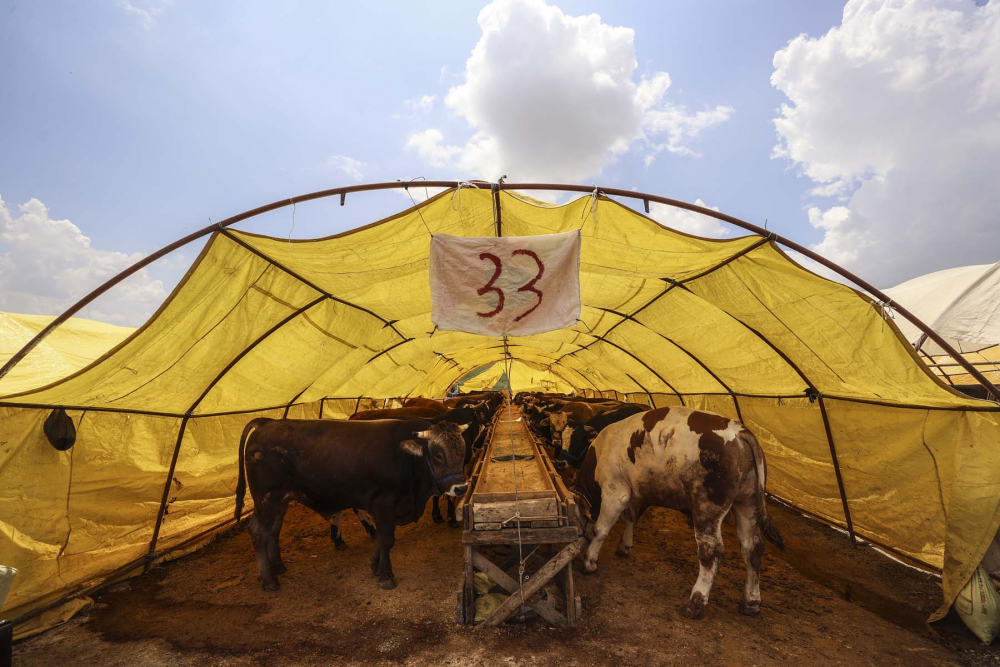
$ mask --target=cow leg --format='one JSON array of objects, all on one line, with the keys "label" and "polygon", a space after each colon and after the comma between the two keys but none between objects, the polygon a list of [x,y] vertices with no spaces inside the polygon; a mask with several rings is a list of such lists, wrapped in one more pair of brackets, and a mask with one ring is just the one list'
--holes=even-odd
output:
[{"label": "cow leg", "polygon": [[745,562],[747,571],[747,580],[744,596],[739,605],[740,612],[746,615],[756,616],[760,611],[760,599],[759,580],[762,558],[764,551],[764,544],[760,529],[760,525],[755,502],[750,502],[745,504],[734,504],[732,510],[736,523],[736,532],[741,544],[741,552]]},{"label": "cow leg", "polygon": [[710,592],[724,552],[724,548],[721,531],[721,523],[725,512],[715,513],[710,517],[700,517],[697,510],[693,512],[695,527],[695,534],[699,564],[699,574],[684,610],[686,616],[696,619],[701,617],[708,602]]},{"label": "cow leg", "polygon": [[255,508],[254,512],[248,524],[248,531],[251,537],[251,542],[255,551],[258,568],[258,579],[262,582],[263,590],[268,591],[276,591],[280,589],[280,585],[276,576],[272,571],[268,550],[268,546],[270,542],[270,528],[274,523],[274,517],[263,516],[259,509]]},{"label": "cow leg", "polygon": [[390,590],[396,588],[396,583],[391,565],[390,552],[394,544],[395,522],[390,519],[386,519],[377,523],[378,537],[377,535],[378,547],[377,574],[379,587],[385,590]]},{"label": "cow leg", "polygon": [[583,567],[584,573],[592,573],[596,571],[600,550],[610,531],[615,524],[626,507],[629,499],[627,493],[607,493],[596,524],[594,537],[586,552]]},{"label": "cow leg", "polygon": [[623,557],[629,557],[633,542],[633,532],[635,523],[638,517],[634,517],[631,509],[626,509],[623,515],[625,526],[620,543],[616,551],[616,555]]},{"label": "cow leg", "polygon": [[443,518],[440,510],[439,503],[440,496],[435,495],[431,497],[432,507],[432,519],[434,523],[444,523],[444,518]]},{"label": "cow leg", "polygon": [[454,528],[458,528],[459,526],[456,515],[456,501],[450,496],[446,496],[447,508],[448,527]]},{"label": "cow leg", "polygon": [[278,514],[274,520],[267,547],[268,555],[272,573],[276,575],[283,574],[288,570],[281,558],[279,539],[284,517],[289,503],[285,501],[278,507]]},{"label": "cow leg", "polygon": [[369,513],[363,510],[354,509],[354,513],[359,519],[362,526],[370,538],[374,539],[377,535],[377,533],[373,518]]},{"label": "cow leg", "polygon": [[337,512],[330,518],[331,528],[331,539],[335,545],[335,549],[339,551],[346,550],[348,546],[342,537],[341,526],[343,512]]}]

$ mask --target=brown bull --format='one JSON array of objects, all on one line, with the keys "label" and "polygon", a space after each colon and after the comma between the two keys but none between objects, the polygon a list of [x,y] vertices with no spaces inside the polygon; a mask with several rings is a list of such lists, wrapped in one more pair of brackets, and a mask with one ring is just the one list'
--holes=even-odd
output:
[{"label": "brown bull", "polygon": [[[757,615],[760,608],[759,574],[764,548],[762,536],[784,549],[781,535],[771,522],[765,505],[766,463],[756,437],[739,422],[717,414],[673,406],[637,414],[604,428],[587,452],[574,489],[585,515],[587,535],[594,535],[585,555],[584,572],[595,572],[601,547],[618,518],[624,514],[626,525],[617,554],[627,557],[632,545],[634,524],[649,505],[691,512],[698,547],[699,575],[684,610],[691,618],[702,616],[724,551],[721,530],[722,520],[731,509],[736,519],[736,529],[747,571],[745,592],[739,608],[743,614]],[[596,525],[590,527],[591,516],[596,518]]]}]

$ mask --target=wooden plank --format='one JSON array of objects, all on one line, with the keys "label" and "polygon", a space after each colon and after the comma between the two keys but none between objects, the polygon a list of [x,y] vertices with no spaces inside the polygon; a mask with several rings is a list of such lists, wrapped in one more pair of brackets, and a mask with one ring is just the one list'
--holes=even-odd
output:
[{"label": "wooden plank", "polygon": [[497,523],[502,525],[510,520],[519,513],[522,523],[526,521],[559,519],[558,503],[555,497],[548,498],[520,499],[516,504],[508,502],[494,502],[490,503],[474,502],[472,507],[473,511],[473,519],[477,528],[479,523]]},{"label": "wooden plank", "polygon": [[[473,552],[473,563],[476,568],[483,572],[493,581],[499,585],[512,595],[518,595],[518,582],[487,558],[478,552]],[[556,609],[553,595],[541,596],[537,594],[530,599],[526,598],[525,603],[537,612],[548,622],[557,626],[567,625],[567,618]]]},{"label": "wooden plank", "polygon": [[[521,589],[524,598],[527,599],[543,586],[551,581],[557,573],[569,564],[579,551],[584,542],[584,538],[578,538],[564,548],[533,575]],[[485,626],[496,626],[506,621],[520,605],[521,595],[510,595],[484,622]]]},{"label": "wooden plank", "polygon": [[519,492],[515,495],[513,491],[507,492],[493,492],[485,493],[477,491],[472,494],[472,502],[512,502],[516,499],[520,500],[540,498],[557,498],[556,493],[552,490],[546,490],[542,491],[527,491]]},{"label": "wooden plank", "polygon": [[464,545],[465,573],[463,591],[463,596],[464,622],[471,625],[474,621],[475,615],[475,603],[474,570],[473,565],[476,552],[474,547],[470,545]]},{"label": "wooden plank", "polygon": [[571,625],[575,624],[577,620],[575,593],[573,577],[572,561],[563,570],[562,576],[563,590],[565,601],[566,615],[567,623]]},{"label": "wooden plank", "polygon": [[[557,543],[571,542],[579,537],[580,532],[578,526],[562,526],[554,528],[521,528],[520,533],[520,542],[524,544]],[[476,530],[466,531],[463,535],[463,544],[516,544],[519,540],[517,528],[507,528],[502,530],[494,530],[480,531]]]}]

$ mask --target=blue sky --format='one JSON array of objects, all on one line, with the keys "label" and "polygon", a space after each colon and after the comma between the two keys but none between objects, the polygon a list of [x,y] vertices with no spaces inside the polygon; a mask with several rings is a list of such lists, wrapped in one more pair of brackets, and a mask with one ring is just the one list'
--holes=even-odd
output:
[{"label": "blue sky", "polygon": [[[477,130],[472,113],[447,101],[449,90],[467,82],[466,62],[485,32],[476,19],[486,3],[154,2],[32,2],[1,0],[0,5],[0,188],[9,226],[34,224],[43,238],[52,221],[70,220],[91,243],[83,252],[78,239],[68,241],[79,259],[28,257],[35,246],[0,237],[0,284],[7,287],[0,309],[55,313],[139,253],[148,253],[207,223],[276,199],[350,183],[415,177],[496,179],[496,173],[472,173],[462,148]],[[883,93],[876,76],[886,63],[863,61],[855,69],[874,75],[856,90],[839,68],[836,49],[850,50],[844,39],[800,40],[783,67],[784,91],[772,84],[776,53],[801,34],[820,39],[843,22],[844,2],[567,2],[555,3],[567,18],[597,13],[605,26],[632,28],[636,69],[622,79],[639,84],[667,71],[671,85],[651,108],[686,115],[726,107],[726,118],[683,139],[680,153],[662,149],[648,165],[652,132],[625,147],[593,156],[601,165],[576,180],[648,191],[716,207],[800,241],[827,250],[853,268],[885,253],[851,258],[841,238],[857,220],[883,217],[861,207],[900,165],[909,142],[881,146],[887,131],[876,126],[849,152],[837,136],[840,120],[795,117],[782,140],[774,126],[790,90],[801,110],[824,106],[809,84],[823,84],[822,93],[842,100],[838,84],[865,100]],[[409,200],[393,192],[350,197],[344,209],[332,201],[306,204],[296,210],[295,236],[324,235],[369,222],[406,206]],[[197,251],[190,249],[164,267],[151,270],[140,293],[93,308],[90,315],[137,325],[151,312]],[[1000,259],[1000,246],[977,226],[981,247],[972,255],[939,253],[874,274],[885,286],[928,270]],[[954,30],[995,35],[995,4],[977,8],[972,2],[919,0],[900,16],[916,26],[921,11],[957,11]],[[868,19],[854,19],[857,39],[885,40],[894,49],[920,48],[920,36],[910,28],[870,30],[882,3],[867,1]],[[450,161],[436,162],[407,142],[430,127],[439,130],[454,154]],[[946,177],[959,181],[981,161],[995,156],[996,146],[960,149]],[[278,235],[288,234],[291,215],[281,211],[242,227]],[[945,67],[959,56],[937,52],[930,36],[920,58]],[[949,108],[912,121],[933,131]],[[988,123],[997,100],[991,88],[978,122]],[[514,99],[497,114],[515,114],[526,102]],[[72,268],[73,284],[46,286]],[[873,238],[874,222],[849,238]],[[850,118],[841,129],[847,137],[860,134]],[[981,82],[993,65],[962,78]],[[430,109],[405,103],[433,95]],[[543,9],[518,9],[526,22]],[[528,180],[504,165],[509,181]],[[36,198],[46,209],[19,210]],[[890,109],[907,101],[894,98],[877,107]],[[48,266],[28,281],[26,268]],[[934,95],[915,85],[909,96]],[[106,252],[97,262],[85,256],[92,251]],[[771,155],[784,140],[785,156]]]}]

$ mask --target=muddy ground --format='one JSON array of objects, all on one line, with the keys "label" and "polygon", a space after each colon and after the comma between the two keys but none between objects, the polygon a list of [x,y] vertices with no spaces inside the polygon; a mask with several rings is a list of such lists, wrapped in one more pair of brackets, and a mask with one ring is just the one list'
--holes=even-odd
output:
[{"label": "muddy ground", "polygon": [[1000,665],[1000,651],[983,648],[953,615],[930,628],[923,621],[940,600],[936,578],[899,564],[865,547],[851,547],[846,536],[771,502],[772,515],[785,536],[788,554],[769,547],[762,578],[763,614],[753,619],[737,613],[745,572],[732,526],[725,524],[726,554],[704,619],[688,621],[679,610],[697,574],[694,540],[682,514],[652,509],[636,527],[634,550],[628,560],[614,556],[621,526],[606,543],[596,575],[575,574],[584,614],[576,628],[551,629],[537,622],[487,630],[456,625],[456,593],[462,570],[460,531],[431,523],[427,512],[418,524],[401,528],[392,554],[398,589],[380,591],[367,565],[372,543],[352,515],[343,521],[349,550],[335,551],[323,519],[296,505],[289,511],[281,541],[288,569],[278,593],[261,592],[248,535],[242,530],[221,538],[203,550],[96,595],[94,607],[71,623],[15,645],[15,665],[26,667],[85,665],[350,665],[361,664],[462,665],[828,665]]}]

